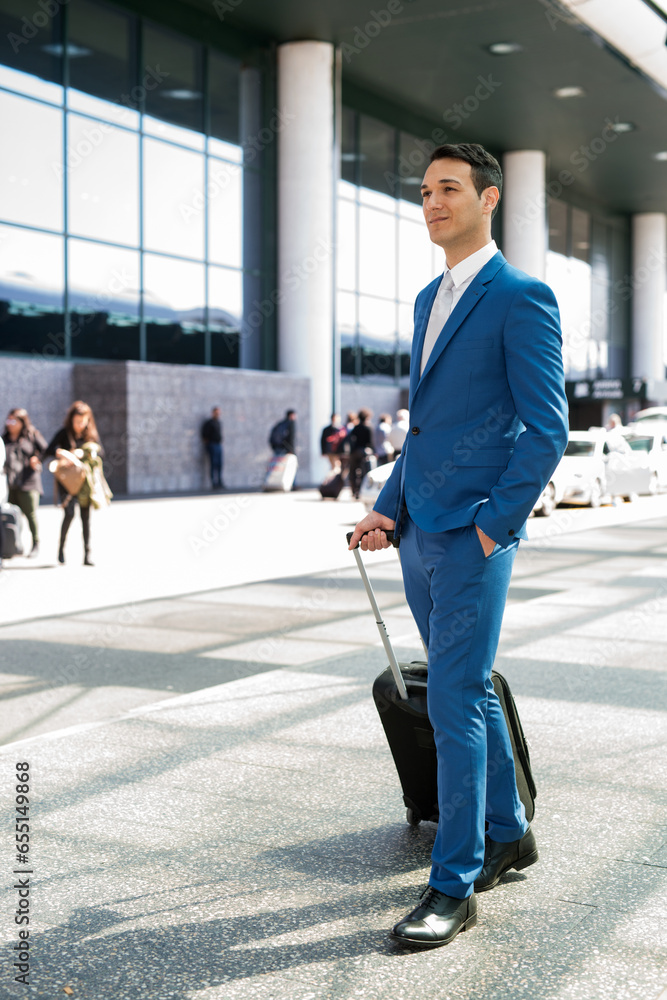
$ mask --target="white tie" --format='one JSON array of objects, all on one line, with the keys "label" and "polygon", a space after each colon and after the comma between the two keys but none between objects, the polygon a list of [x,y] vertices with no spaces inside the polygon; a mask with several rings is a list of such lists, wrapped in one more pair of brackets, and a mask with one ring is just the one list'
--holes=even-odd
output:
[{"label": "white tie", "polygon": [[443,277],[431,310],[423,346],[420,369],[420,377],[423,373],[433,348],[451,312],[453,299],[453,280],[449,269]]}]

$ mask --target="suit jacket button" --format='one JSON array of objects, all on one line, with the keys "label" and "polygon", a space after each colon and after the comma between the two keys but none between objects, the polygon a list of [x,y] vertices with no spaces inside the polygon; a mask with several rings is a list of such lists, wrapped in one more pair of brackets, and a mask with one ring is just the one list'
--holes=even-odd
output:
[{"label": "suit jacket button", "polygon": [[511,536],[513,536],[515,533],[513,529],[509,529],[508,534]]},{"label": "suit jacket button", "polygon": [[416,426],[411,429],[412,434],[416,436],[417,435],[420,433],[420,428]]}]

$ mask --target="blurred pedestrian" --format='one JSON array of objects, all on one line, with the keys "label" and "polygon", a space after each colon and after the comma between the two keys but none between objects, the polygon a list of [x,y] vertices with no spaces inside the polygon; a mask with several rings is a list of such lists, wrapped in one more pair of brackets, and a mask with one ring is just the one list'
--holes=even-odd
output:
[{"label": "blurred pedestrian", "polygon": [[295,440],[296,438],[296,424],[297,414],[295,410],[289,409],[282,420],[275,424],[270,433],[269,443],[273,451],[276,456],[287,454],[296,454]]},{"label": "blurred pedestrian", "polygon": [[[47,447],[44,457],[53,455],[57,458],[67,460],[69,455],[89,444],[95,445],[96,457],[101,457],[103,452],[91,407],[83,401],[77,399],[68,409],[64,425],[55,435]],[[71,496],[60,484],[56,483],[56,493],[59,505],[64,508],[64,516],[61,528],[58,555],[59,563],[64,564],[65,560],[64,553],[65,541],[77,507],[80,511],[84,548],[84,566],[93,566],[90,550],[90,503],[81,502],[78,496]]]},{"label": "blurred pedestrian", "polygon": [[332,472],[340,471],[341,461],[340,448],[343,440],[346,436],[346,430],[341,427],[339,414],[334,412],[331,416],[331,423],[323,429],[321,436],[321,455],[329,460]]},{"label": "blurred pedestrian", "polygon": [[15,408],[9,411],[2,437],[6,451],[5,466],[9,491],[8,501],[18,507],[27,519],[32,539],[32,548],[28,556],[34,559],[39,553],[39,536],[37,512],[43,490],[41,477],[42,459],[47,446],[46,441],[38,430],[32,426],[28,413],[24,408]]},{"label": "blurred pedestrian", "polygon": [[611,413],[605,426],[606,434],[606,444],[609,450],[623,453],[627,453],[631,451],[630,447],[623,433],[623,425],[621,416],[617,413]]},{"label": "blurred pedestrian", "polygon": [[220,418],[221,412],[220,407],[214,406],[211,412],[211,417],[204,422],[201,429],[201,437],[205,445],[209,460],[211,485],[212,489],[223,489],[224,485],[222,476],[223,468],[223,430]]},{"label": "blurred pedestrian", "polygon": [[376,431],[375,444],[375,450],[378,466],[386,464],[394,459],[394,447],[390,440],[390,436],[392,428],[392,422],[391,415],[385,413],[381,415]]},{"label": "blurred pedestrian", "polygon": [[[6,475],[4,471],[5,463],[5,445],[3,440],[0,436],[0,504],[4,503],[7,495],[7,482]],[[3,559],[2,555],[3,547],[3,529],[1,511],[0,512],[0,570],[2,569]]]},{"label": "blurred pedestrian", "polygon": [[370,456],[374,455],[373,444],[373,433],[370,424],[372,413],[369,409],[361,408],[358,415],[358,422],[348,435],[350,448],[349,455],[349,483],[354,499],[359,499],[362,482],[364,477],[370,468]]},{"label": "blurred pedestrian", "polygon": [[399,409],[396,414],[397,419],[394,423],[390,432],[389,439],[394,448],[394,456],[396,459],[400,456],[409,428],[409,411],[406,409]]}]

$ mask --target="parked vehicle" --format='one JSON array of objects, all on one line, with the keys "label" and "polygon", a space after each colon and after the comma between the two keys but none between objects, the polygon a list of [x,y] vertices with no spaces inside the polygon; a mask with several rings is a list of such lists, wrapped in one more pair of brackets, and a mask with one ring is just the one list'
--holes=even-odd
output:
[{"label": "parked vehicle", "polygon": [[651,425],[644,423],[626,432],[625,436],[630,448],[639,458],[643,466],[648,469],[649,476],[648,493],[655,494],[667,488],[667,422],[659,431],[656,425]]},{"label": "parked vehicle", "polygon": [[610,500],[616,497],[632,500],[640,493],[649,492],[650,473],[646,462],[638,452],[633,451],[622,435],[608,435],[602,430],[588,431],[571,431],[565,453],[556,471],[563,483],[563,502],[597,507],[606,499]]},{"label": "parked vehicle", "polygon": [[646,431],[649,425],[655,426],[657,430],[663,429],[667,434],[667,407],[651,407],[637,412],[629,426],[631,430]]}]

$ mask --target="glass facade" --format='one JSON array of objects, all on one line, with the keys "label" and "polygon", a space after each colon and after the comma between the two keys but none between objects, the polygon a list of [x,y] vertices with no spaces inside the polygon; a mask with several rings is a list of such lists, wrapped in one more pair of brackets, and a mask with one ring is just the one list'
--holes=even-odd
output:
[{"label": "glass facade", "polygon": [[549,199],[548,208],[549,243],[546,265],[546,280],[556,295],[561,315],[565,372],[567,380],[607,378],[624,378],[627,374],[627,330],[629,326],[628,259],[629,236],[624,225],[610,218],[602,218],[556,199]]},{"label": "glass facade", "polygon": [[417,293],[445,268],[442,251],[431,243],[423,219],[419,189],[427,157],[420,152],[415,170],[407,174],[401,165],[408,162],[406,154],[418,148],[416,139],[369,117],[344,108],[342,124],[342,158],[337,207],[337,287],[336,322],[341,351],[341,374],[359,379],[378,381],[402,381],[408,376],[413,326],[413,307]]},{"label": "glass facade", "polygon": [[[254,147],[244,160],[240,120],[262,124],[262,88],[257,69],[243,70],[238,60],[98,0],[71,0],[53,16],[37,18],[26,39],[26,9],[20,0],[0,0],[0,30],[9,43],[0,49],[0,117],[3,122],[3,155],[0,162],[0,351],[49,357],[141,360],[239,366],[244,301],[266,281],[256,235],[266,211],[265,163]],[[245,351],[258,368],[267,352],[248,343]],[[270,337],[273,332],[254,327],[245,339]],[[252,86],[243,88],[243,73],[252,73]]]}]

